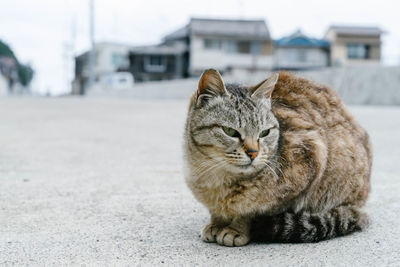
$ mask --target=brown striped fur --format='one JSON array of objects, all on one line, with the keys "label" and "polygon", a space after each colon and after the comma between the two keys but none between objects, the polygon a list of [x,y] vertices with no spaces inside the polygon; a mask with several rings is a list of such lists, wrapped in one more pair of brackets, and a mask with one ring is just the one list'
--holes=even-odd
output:
[{"label": "brown striped fur", "polygon": [[[184,148],[186,165],[185,179],[194,196],[210,210],[211,222],[203,229],[202,239],[207,242],[214,242],[228,246],[239,246],[247,244],[251,239],[274,242],[314,242],[348,234],[367,226],[368,216],[360,209],[365,205],[370,189],[370,178],[372,159],[371,147],[367,133],[355,120],[336,93],[329,88],[295,76],[287,72],[282,72],[270,78],[254,87],[246,87],[229,84],[225,85],[217,71],[207,70],[201,78],[197,92],[191,97],[186,127]],[[257,143],[257,156],[252,161],[244,143]],[[240,131],[240,138],[228,137],[222,130],[223,125]],[[270,129],[268,135],[262,138],[258,135],[265,129]]]}]

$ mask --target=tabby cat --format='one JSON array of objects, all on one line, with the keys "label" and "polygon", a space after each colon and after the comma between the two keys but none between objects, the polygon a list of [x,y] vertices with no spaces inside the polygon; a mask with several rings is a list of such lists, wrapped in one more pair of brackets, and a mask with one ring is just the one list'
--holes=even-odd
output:
[{"label": "tabby cat", "polygon": [[365,228],[368,223],[368,217],[362,210],[370,190],[370,179],[372,155],[368,134],[354,119],[336,93],[331,89],[285,72],[279,72],[255,86],[247,87],[224,83],[218,71],[211,69],[204,72],[199,82],[198,89],[191,98],[185,130],[184,148],[186,165],[185,176],[186,182],[196,198],[208,208],[211,216],[211,222],[203,228],[201,237],[206,242],[214,242],[227,246],[244,246],[251,240],[266,242],[316,242],[347,234]]}]

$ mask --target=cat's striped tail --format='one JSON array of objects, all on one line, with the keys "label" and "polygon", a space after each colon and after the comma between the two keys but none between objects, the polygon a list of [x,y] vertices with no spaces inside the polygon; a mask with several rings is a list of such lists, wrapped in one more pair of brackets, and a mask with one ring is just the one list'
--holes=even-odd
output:
[{"label": "cat's striped tail", "polygon": [[349,234],[355,231],[359,231],[365,228],[368,224],[368,216],[358,208],[353,206],[340,206],[322,213],[316,213],[304,212],[296,213],[286,212],[273,216],[262,216],[258,217],[253,221],[251,229],[251,239],[257,241],[297,243],[310,242],[315,242]]}]

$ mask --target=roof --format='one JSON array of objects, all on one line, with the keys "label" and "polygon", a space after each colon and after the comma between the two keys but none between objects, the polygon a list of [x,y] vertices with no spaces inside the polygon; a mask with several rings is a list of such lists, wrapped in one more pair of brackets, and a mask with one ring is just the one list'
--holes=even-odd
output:
[{"label": "roof", "polygon": [[378,27],[374,27],[356,26],[345,26],[337,25],[333,25],[329,27],[328,31],[333,30],[331,31],[335,31],[337,34],[348,35],[361,35],[363,36],[368,35],[373,36],[380,35],[385,32]]},{"label": "roof", "polygon": [[[96,42],[95,45],[95,49],[101,49],[109,47],[120,47],[128,49],[134,48],[135,46],[131,44],[122,43],[116,42],[104,41],[100,41],[102,42]],[[77,58],[83,58],[88,57],[89,51],[90,53],[90,47],[88,50],[81,53],[74,57]]]},{"label": "roof", "polygon": [[181,39],[187,37],[189,34],[189,24],[185,26],[165,36],[164,39],[167,40]]},{"label": "roof", "polygon": [[271,39],[270,34],[266,24],[264,20],[244,20],[222,19],[214,19],[196,18],[192,18],[189,23],[185,26],[168,35],[163,39],[167,40],[180,39],[189,36],[189,34],[214,36],[247,38],[262,39]]},{"label": "roof", "polygon": [[331,45],[328,41],[321,39],[312,38],[305,35],[299,30],[289,36],[285,37],[284,37],[275,41],[275,45],[278,47],[312,47],[327,48]]}]

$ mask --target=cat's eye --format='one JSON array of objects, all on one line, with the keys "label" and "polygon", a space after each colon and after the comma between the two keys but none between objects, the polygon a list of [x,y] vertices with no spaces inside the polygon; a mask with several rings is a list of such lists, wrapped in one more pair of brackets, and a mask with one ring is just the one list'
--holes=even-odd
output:
[{"label": "cat's eye", "polygon": [[269,135],[270,131],[270,129],[269,129],[262,131],[259,136],[261,138],[266,136]]},{"label": "cat's eye", "polygon": [[241,138],[240,137],[240,133],[236,130],[232,128],[224,126],[222,128],[225,134],[231,137]]}]

